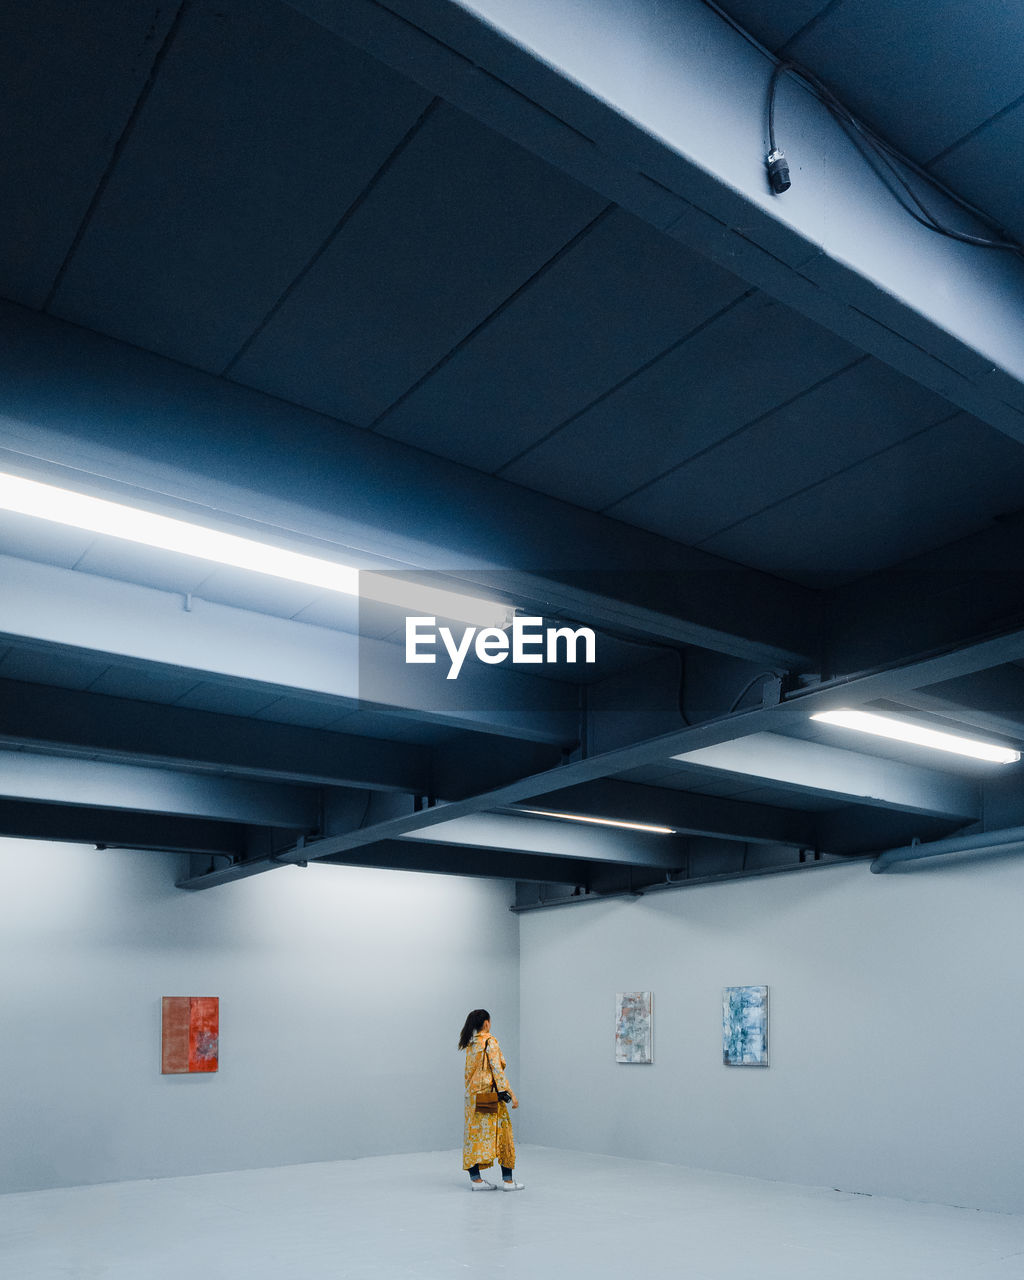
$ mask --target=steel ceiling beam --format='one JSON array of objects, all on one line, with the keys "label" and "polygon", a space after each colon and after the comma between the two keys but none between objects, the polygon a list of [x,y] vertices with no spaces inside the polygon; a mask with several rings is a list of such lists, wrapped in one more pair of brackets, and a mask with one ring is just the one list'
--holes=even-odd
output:
[{"label": "steel ceiling beam", "polygon": [[109,656],[112,661],[155,663],[204,678],[242,682],[282,696],[298,693],[335,704],[339,717],[366,705],[430,722],[552,743],[575,743],[579,733],[576,689],[557,681],[530,679],[519,672],[476,663],[464,670],[457,681],[447,681],[444,666],[407,665],[400,645],[200,600],[185,609],[181,595],[49,565],[0,555],[0,634],[22,641]]},{"label": "steel ceiling beam", "polygon": [[668,763],[675,754],[728,741],[757,732],[785,732],[787,727],[804,726],[811,713],[898,695],[901,690],[915,688],[1024,657],[1024,630],[1018,630],[945,654],[936,655],[907,664],[840,680],[819,688],[813,688],[776,705],[728,715],[572,763],[466,799],[334,837],[314,845],[314,857],[338,853],[385,838],[397,838],[451,819],[516,804],[525,799],[644,766]]},{"label": "steel ceiling beam", "polygon": [[174,882],[177,888],[195,890],[211,888],[222,884],[231,883],[259,874],[289,866],[303,867],[307,865],[303,860],[284,861],[271,857],[253,857],[239,859],[223,867],[201,872],[192,872]]},{"label": "steel ceiling beam", "polygon": [[465,848],[439,842],[394,840],[381,842],[327,860],[332,865],[350,865],[479,877],[510,879],[528,882],[581,885],[587,884],[600,862],[583,859],[557,857],[515,850]]},{"label": "steel ceiling beam", "polygon": [[[996,666],[1024,656],[1024,628],[955,651],[837,681],[801,693],[775,705],[727,715],[595,756],[569,762],[555,769],[522,778],[477,795],[312,842],[303,849],[281,853],[278,862],[345,856],[363,846],[412,835],[453,819],[480,814],[637,768],[657,764],[667,765],[674,755],[760,732],[784,733],[788,727],[803,726],[812,712],[899,696],[900,692]],[[260,866],[233,871],[230,867],[213,878],[193,877],[187,887],[198,889],[257,872]]]},{"label": "steel ceiling beam", "polygon": [[[390,840],[359,848],[346,855],[337,855],[322,861],[330,865],[359,867],[568,885],[587,885],[601,864],[573,858],[561,858],[526,852],[491,849],[458,848],[446,844],[422,841]],[[192,890],[206,889],[289,864],[271,859],[247,861],[210,872],[188,875],[177,881],[177,888]]]},{"label": "steel ceiling beam", "polygon": [[414,744],[386,742],[344,733],[312,729],[87,692],[0,679],[0,741],[1,745],[51,749],[158,767],[184,765],[199,770],[321,786],[362,788],[426,795],[430,789],[429,752]]},{"label": "steel ceiling beam", "polygon": [[[1012,437],[1024,442],[1024,354],[1018,321],[1024,308],[1024,266],[1010,254],[963,245],[926,230],[909,217],[821,104],[790,78],[780,86],[777,124],[793,170],[794,186],[782,198],[771,195],[765,175],[765,105],[772,62],[699,0],[662,4],[654,0],[593,0],[582,24],[576,0],[386,0],[288,0],[292,7],[720,264]],[[961,214],[947,216],[976,230]]]},{"label": "steel ceiling beam", "polygon": [[185,816],[311,832],[319,828],[319,791],[261,781],[214,777],[208,774],[37,754],[29,751],[0,751],[0,797],[62,805]]},{"label": "steel ceiling beam", "polygon": [[104,809],[89,806],[49,804],[18,800],[0,799],[0,835],[7,837],[76,843],[160,852],[191,852],[236,858],[244,852],[244,831],[237,825],[203,819],[161,814],[157,815]]}]

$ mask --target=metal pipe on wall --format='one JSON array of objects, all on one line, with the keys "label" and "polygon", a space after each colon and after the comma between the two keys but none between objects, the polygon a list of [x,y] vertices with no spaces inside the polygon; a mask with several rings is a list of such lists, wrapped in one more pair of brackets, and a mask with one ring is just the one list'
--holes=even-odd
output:
[{"label": "metal pipe on wall", "polygon": [[1017,845],[1024,847],[1024,826],[1015,827],[963,836],[956,836],[928,843],[920,843],[886,850],[873,859],[869,869],[876,874],[882,873],[889,867],[896,863],[964,852],[994,852]]}]

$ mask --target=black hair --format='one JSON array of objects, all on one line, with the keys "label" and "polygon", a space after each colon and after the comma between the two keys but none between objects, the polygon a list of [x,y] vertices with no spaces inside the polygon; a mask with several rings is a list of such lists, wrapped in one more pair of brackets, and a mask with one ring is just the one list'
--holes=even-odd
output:
[{"label": "black hair", "polygon": [[490,1021],[490,1013],[484,1009],[476,1009],[471,1011],[467,1017],[461,1032],[458,1046],[461,1051],[467,1048],[474,1034],[482,1028],[484,1023]]}]

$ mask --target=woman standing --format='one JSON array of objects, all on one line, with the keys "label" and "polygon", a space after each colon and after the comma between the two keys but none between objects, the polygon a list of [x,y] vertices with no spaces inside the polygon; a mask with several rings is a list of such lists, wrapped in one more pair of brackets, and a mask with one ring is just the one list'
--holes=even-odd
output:
[{"label": "woman standing", "polygon": [[[491,1167],[497,1160],[502,1169],[502,1190],[509,1191],[523,1189],[524,1184],[514,1181],[515,1150],[512,1129],[506,1103],[516,1109],[519,1104],[504,1073],[506,1063],[497,1041],[490,1033],[490,1015],[486,1010],[476,1009],[468,1015],[459,1038],[459,1048],[466,1051],[465,1082],[464,1169],[469,1173],[472,1190],[495,1190],[497,1186],[481,1177],[480,1168]],[[499,1095],[498,1112],[477,1112],[475,1105],[476,1093],[497,1091]]]}]

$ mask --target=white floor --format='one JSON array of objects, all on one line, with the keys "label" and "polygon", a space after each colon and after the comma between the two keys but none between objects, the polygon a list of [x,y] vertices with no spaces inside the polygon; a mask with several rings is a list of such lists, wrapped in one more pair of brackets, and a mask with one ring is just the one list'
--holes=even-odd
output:
[{"label": "white floor", "polygon": [[847,1194],[657,1164],[523,1146],[517,1170],[525,1191],[470,1194],[458,1152],[396,1156],[0,1196],[0,1275],[15,1280],[165,1280],[202,1276],[214,1280],[436,1278],[464,1275],[529,1280],[624,1277],[718,1280],[999,1280],[1024,1277],[1024,1217]]}]

